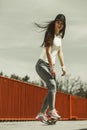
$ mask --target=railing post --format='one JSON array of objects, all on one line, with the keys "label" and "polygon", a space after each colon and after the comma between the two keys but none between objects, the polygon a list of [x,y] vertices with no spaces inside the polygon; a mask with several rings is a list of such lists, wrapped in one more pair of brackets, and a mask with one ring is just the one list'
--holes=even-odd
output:
[{"label": "railing post", "polygon": [[72,119],[72,99],[70,94],[69,97],[69,119]]}]

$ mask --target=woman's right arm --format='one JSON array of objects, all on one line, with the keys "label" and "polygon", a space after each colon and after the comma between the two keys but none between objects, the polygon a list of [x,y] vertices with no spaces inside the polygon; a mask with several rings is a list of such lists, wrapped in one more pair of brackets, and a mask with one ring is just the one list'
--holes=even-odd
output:
[{"label": "woman's right arm", "polygon": [[46,53],[47,57],[50,67],[50,71],[53,77],[54,75],[55,77],[55,72],[52,61],[51,52],[51,46],[47,46],[49,47],[46,47]]}]

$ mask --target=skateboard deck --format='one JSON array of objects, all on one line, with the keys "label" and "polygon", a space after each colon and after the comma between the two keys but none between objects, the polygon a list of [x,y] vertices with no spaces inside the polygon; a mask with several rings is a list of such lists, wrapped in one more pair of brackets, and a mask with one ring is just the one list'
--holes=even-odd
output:
[{"label": "skateboard deck", "polygon": [[47,124],[50,125],[55,125],[58,120],[59,119],[55,119],[51,118],[47,120]]},{"label": "skateboard deck", "polygon": [[49,118],[46,122],[46,120],[39,120],[43,123],[49,125],[55,125],[57,121],[62,120],[60,119]]}]

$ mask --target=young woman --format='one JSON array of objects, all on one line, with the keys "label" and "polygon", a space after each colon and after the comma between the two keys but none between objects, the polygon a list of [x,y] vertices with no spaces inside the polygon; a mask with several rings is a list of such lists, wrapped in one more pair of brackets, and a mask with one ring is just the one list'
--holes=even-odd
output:
[{"label": "young woman", "polygon": [[41,28],[45,28],[46,30],[44,40],[42,46],[42,52],[36,65],[36,71],[40,77],[44,80],[48,89],[48,92],[45,98],[41,109],[39,113],[36,117],[36,119],[42,121],[47,120],[46,112],[49,107],[49,111],[48,115],[52,118],[56,119],[60,118],[60,116],[57,112],[55,108],[55,104],[56,88],[56,82],[55,80],[56,74],[54,66],[55,66],[56,55],[58,55],[60,62],[62,71],[62,75],[63,77],[66,73],[66,71],[65,67],[63,54],[61,44],[61,42],[64,36],[66,27],[66,19],[64,15],[62,14],[58,14],[54,20],[50,22],[49,22],[47,26],[43,27],[37,24],[36,25]]}]

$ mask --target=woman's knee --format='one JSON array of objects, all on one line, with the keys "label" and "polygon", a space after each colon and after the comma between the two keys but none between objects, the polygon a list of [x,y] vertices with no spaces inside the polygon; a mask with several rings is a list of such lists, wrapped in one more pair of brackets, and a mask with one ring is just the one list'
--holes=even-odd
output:
[{"label": "woman's knee", "polygon": [[48,85],[47,84],[49,91],[56,92],[56,83],[54,79],[50,79],[52,80],[49,80]]}]

